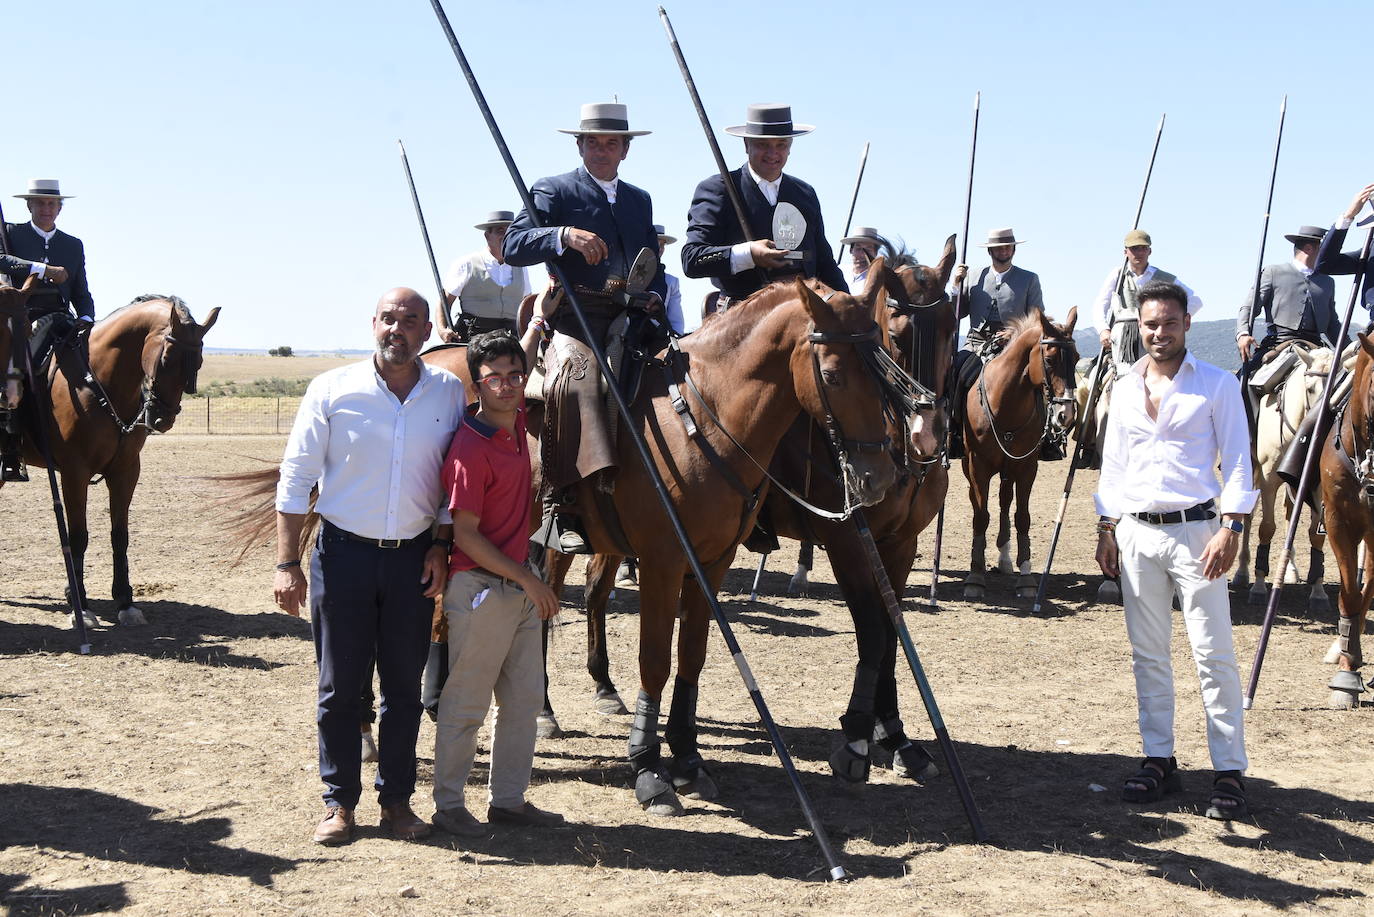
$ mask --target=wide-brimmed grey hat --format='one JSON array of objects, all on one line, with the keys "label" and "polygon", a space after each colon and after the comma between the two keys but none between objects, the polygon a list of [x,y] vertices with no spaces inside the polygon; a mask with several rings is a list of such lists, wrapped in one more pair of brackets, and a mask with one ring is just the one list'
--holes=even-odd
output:
[{"label": "wide-brimmed grey hat", "polygon": [[1300,242],[1321,242],[1328,231],[1326,228],[1308,225],[1302,225],[1297,232],[1289,234],[1285,234],[1284,238],[1290,242],[1296,244]]},{"label": "wide-brimmed grey hat", "polygon": [[852,234],[840,240],[840,245],[851,245],[863,243],[872,243],[881,247],[884,241],[875,228],[863,226],[854,227]]},{"label": "wide-brimmed grey hat", "polygon": [[725,128],[727,133],[739,137],[765,139],[800,136],[816,130],[813,125],[793,123],[790,105],[779,103],[756,103],[748,105],[745,124]]},{"label": "wide-brimmed grey hat", "polygon": [[576,135],[618,135],[630,137],[646,135],[652,132],[645,130],[630,130],[626,104],[614,103],[588,103],[581,106],[579,127],[574,129],[557,129],[562,133]]},{"label": "wide-brimmed grey hat", "polygon": [[14,197],[24,199],[53,199],[64,200],[75,196],[61,194],[58,180],[52,179],[31,179],[26,193],[13,195]]},{"label": "wide-brimmed grey hat", "polygon": [[512,211],[499,210],[490,212],[484,221],[474,224],[474,228],[484,231],[490,229],[503,226],[508,226],[514,222],[515,216]]},{"label": "wide-brimmed grey hat", "polygon": [[1016,238],[1013,228],[1000,228],[989,231],[987,242],[979,244],[979,247],[989,248],[1006,245],[1016,245],[1024,243],[1027,240],[1020,240]]},{"label": "wide-brimmed grey hat", "polygon": [[659,240],[666,244],[671,244],[676,242],[677,238],[667,233],[663,224],[653,224],[653,228]]}]

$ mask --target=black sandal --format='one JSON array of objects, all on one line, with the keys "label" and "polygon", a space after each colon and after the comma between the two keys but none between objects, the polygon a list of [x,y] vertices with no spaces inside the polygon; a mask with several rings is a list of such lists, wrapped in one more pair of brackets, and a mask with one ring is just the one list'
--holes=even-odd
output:
[{"label": "black sandal", "polygon": [[[1209,818],[1220,820],[1229,820],[1248,817],[1249,809],[1243,780],[1240,770],[1217,771],[1209,799],[1210,804],[1205,814]],[[1229,783],[1222,781],[1234,781],[1234,785]]]},{"label": "black sandal", "polygon": [[1168,793],[1178,792],[1182,790],[1182,782],[1175,758],[1147,757],[1142,762],[1141,769],[1133,776],[1126,778],[1123,786],[1122,797],[1123,801],[1134,803],[1145,803],[1158,801]]}]

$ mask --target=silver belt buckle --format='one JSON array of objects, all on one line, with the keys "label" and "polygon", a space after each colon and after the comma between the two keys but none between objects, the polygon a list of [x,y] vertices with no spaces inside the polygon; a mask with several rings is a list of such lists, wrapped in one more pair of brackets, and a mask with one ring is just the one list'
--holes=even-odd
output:
[{"label": "silver belt buckle", "polygon": [[402,546],[404,540],[398,539],[378,539],[377,546],[384,549],[396,549]]}]

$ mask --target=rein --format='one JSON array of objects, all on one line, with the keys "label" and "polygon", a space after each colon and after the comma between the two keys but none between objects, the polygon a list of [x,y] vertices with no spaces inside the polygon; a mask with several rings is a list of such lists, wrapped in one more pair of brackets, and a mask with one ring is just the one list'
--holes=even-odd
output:
[{"label": "rein", "polygon": [[[1024,460],[1038,450],[1042,441],[1052,431],[1053,415],[1046,409],[1049,404],[1074,402],[1073,398],[1066,396],[1054,397],[1050,383],[1051,375],[1048,361],[1045,356],[1043,348],[1044,344],[1064,344],[1065,340],[1042,337],[1036,347],[1041,361],[1043,382],[1035,391],[1034,414],[1015,429],[1002,433],[998,429],[995,414],[988,399],[985,382],[986,368],[978,375],[978,389],[980,404],[987,418],[994,440],[1006,458],[1013,461]],[[1015,437],[1030,426],[1038,415],[1043,415],[1044,420],[1040,435],[1025,453],[1014,455],[1008,447]]]},{"label": "rein", "polygon": [[[133,419],[127,423],[121,418],[106,390],[95,374],[86,351],[78,345],[73,348],[80,358],[85,369],[83,380],[94,395],[97,401],[111,417],[119,431],[121,437],[126,436],[141,427],[151,433],[159,433],[147,419],[155,404],[174,417],[181,412],[181,404],[169,404],[158,395],[156,389],[157,367],[161,366],[171,345],[181,343],[167,332],[152,374],[145,374],[140,387],[140,405]],[[199,344],[189,348],[188,353],[201,348]]]}]

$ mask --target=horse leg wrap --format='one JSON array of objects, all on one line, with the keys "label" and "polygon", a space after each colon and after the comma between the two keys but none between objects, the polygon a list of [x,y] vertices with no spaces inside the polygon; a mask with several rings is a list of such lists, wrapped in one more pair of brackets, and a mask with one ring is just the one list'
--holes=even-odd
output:
[{"label": "horse leg wrap", "polygon": [[698,687],[688,682],[680,677],[676,677],[665,736],[676,758],[682,758],[695,755],[697,751],[697,729],[696,718],[698,694]]},{"label": "horse leg wrap", "polygon": [[1261,544],[1256,547],[1254,552],[1255,560],[1254,564],[1256,573],[1259,577],[1267,579],[1270,571],[1270,544]]},{"label": "horse leg wrap", "polygon": [[848,709],[840,718],[841,727],[847,741],[869,740],[875,733],[875,719],[874,711],[878,671],[863,663],[856,664],[852,691]]},{"label": "horse leg wrap", "polygon": [[1350,650],[1350,640],[1353,628],[1353,621],[1349,618],[1343,617],[1338,620],[1338,637],[1340,653],[1348,662],[1354,670],[1362,665],[1362,654],[1352,654]]},{"label": "horse leg wrap", "polygon": [[904,725],[899,717],[881,719],[875,726],[873,733],[873,738],[880,746],[889,751],[895,751],[909,741],[904,732]]},{"label": "horse leg wrap", "polygon": [[800,543],[799,554],[799,565],[809,570],[813,569],[814,559],[814,543],[807,541]]},{"label": "horse leg wrap", "polygon": [[659,704],[641,690],[637,698],[628,745],[628,757],[635,769],[641,776],[656,769],[660,761],[660,741],[658,735]]},{"label": "horse leg wrap", "polygon": [[672,784],[667,780],[661,767],[655,767],[650,769],[642,770],[637,774],[635,786],[635,796],[638,803],[642,806],[648,806],[656,799],[664,794],[673,792]]},{"label": "horse leg wrap", "polygon": [[1307,580],[1309,584],[1318,584],[1324,582],[1324,553],[1321,549],[1312,548],[1310,551],[1309,572]]},{"label": "horse leg wrap", "polygon": [[835,776],[849,783],[862,783],[867,781],[871,766],[871,758],[868,754],[861,755],[853,750],[849,744],[843,744],[829,757],[829,763]]}]

